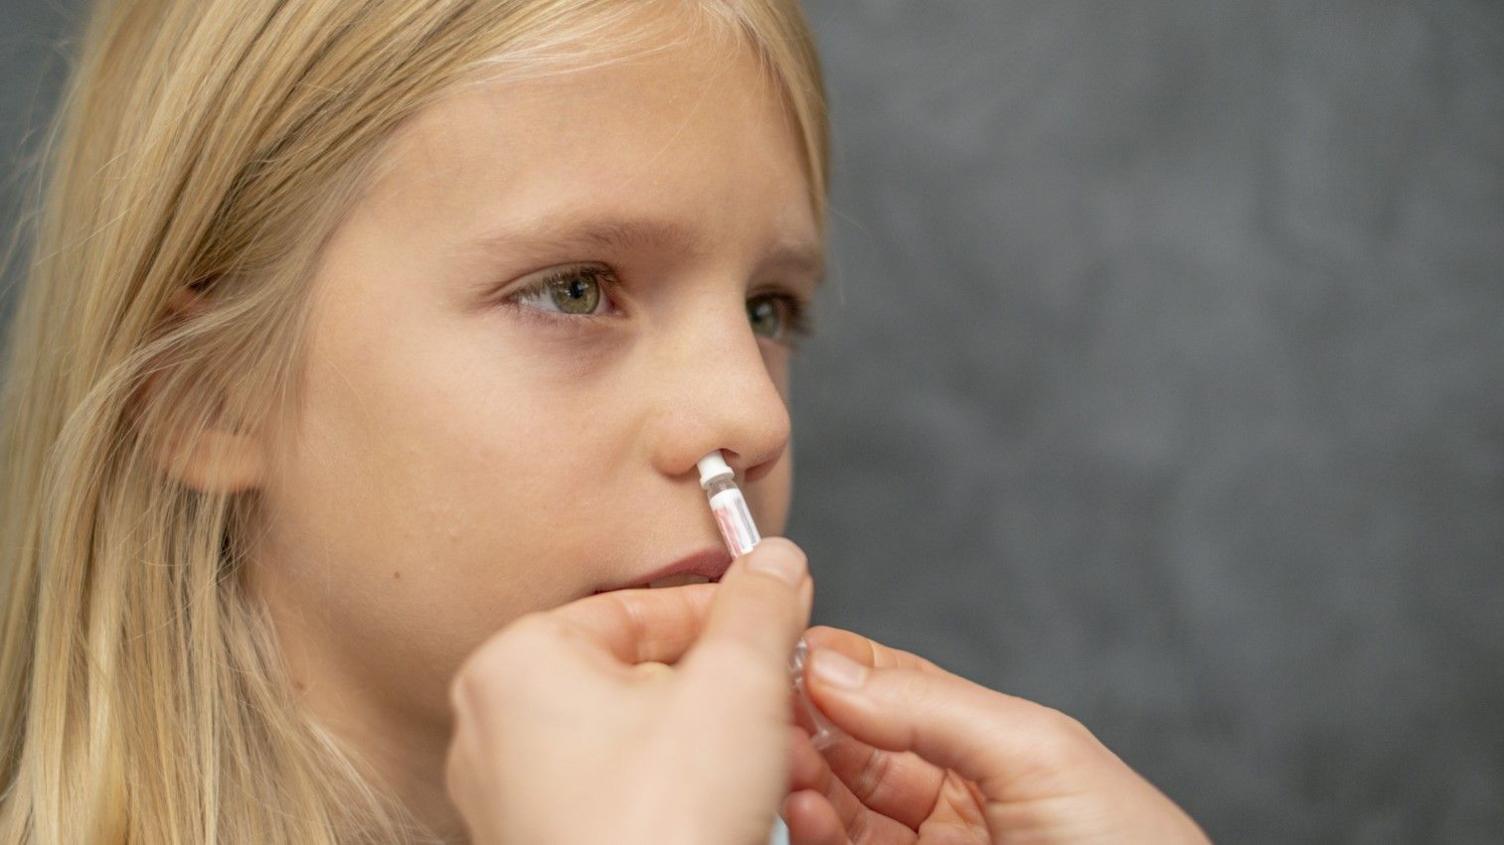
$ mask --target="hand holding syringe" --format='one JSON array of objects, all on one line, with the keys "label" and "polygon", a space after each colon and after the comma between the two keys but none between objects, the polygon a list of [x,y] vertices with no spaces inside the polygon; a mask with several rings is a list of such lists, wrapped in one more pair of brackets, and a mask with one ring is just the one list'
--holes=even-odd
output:
[{"label": "hand holding syringe", "polygon": [[[742,558],[716,586],[689,584],[675,590],[627,589],[604,592],[515,619],[470,654],[450,685],[455,724],[446,760],[445,789],[477,845],[513,841],[755,841],[764,835],[778,796],[792,841],[845,841],[861,831],[889,830],[905,842],[926,826],[951,830],[961,821],[976,841],[1075,841],[1083,834],[1110,841],[1207,842],[1195,822],[1072,719],[1047,707],[977,685],[923,659],[845,630],[808,626],[811,586],[803,552],[782,537],[760,542],[739,494],[721,484],[712,494],[715,510],[729,514],[734,555]],[[787,733],[781,672],[791,652],[798,669],[801,637],[810,645],[808,678],[795,671],[801,706],[815,725],[814,745],[779,743]],[[707,481],[731,475],[711,461]],[[1027,808],[1028,812],[996,813],[996,807]]]},{"label": "hand holding syringe", "polygon": [[[701,487],[706,491],[711,509],[727,549],[734,558],[750,552],[761,540],[744,497],[735,482],[734,473],[717,449],[698,461]],[[804,673],[808,652],[807,642],[801,637],[790,659],[789,672],[800,710],[814,727],[811,739],[815,749],[824,749],[835,741],[839,733],[811,701],[805,688]]]}]

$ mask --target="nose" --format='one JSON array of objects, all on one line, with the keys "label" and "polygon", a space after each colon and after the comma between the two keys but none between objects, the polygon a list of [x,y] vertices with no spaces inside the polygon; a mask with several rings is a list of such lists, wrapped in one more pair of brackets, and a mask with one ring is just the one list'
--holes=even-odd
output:
[{"label": "nose", "polygon": [[767,358],[750,326],[744,301],[716,305],[712,312],[705,306],[664,344],[656,369],[662,374],[652,439],[658,469],[668,476],[694,475],[698,459],[719,448],[741,481],[753,482],[770,472],[787,448],[791,434],[791,420],[787,404],[769,367],[783,365]]}]

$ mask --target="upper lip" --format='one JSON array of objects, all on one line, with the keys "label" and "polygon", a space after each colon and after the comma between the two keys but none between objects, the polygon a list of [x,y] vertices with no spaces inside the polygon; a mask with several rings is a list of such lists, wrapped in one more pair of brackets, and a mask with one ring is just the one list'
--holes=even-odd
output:
[{"label": "upper lip", "polygon": [[645,587],[651,582],[679,574],[690,574],[703,576],[711,581],[719,581],[731,564],[732,558],[724,547],[710,546],[688,554],[669,564],[624,584],[603,588],[596,592]]}]

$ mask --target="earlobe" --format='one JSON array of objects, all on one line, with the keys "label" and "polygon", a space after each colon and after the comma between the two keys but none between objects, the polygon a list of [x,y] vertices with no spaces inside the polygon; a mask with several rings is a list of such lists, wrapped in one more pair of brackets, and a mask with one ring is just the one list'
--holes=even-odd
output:
[{"label": "earlobe", "polygon": [[207,493],[232,493],[260,487],[264,477],[264,462],[259,442],[249,435],[210,427],[188,444],[174,437],[158,460],[164,471],[188,487]]},{"label": "earlobe", "polygon": [[[156,458],[160,470],[187,486],[206,493],[232,493],[261,486],[264,479],[265,467],[263,444],[257,433],[237,426],[222,413],[224,401],[215,401],[215,409],[207,426],[193,433],[191,429],[179,429],[167,432],[161,439]],[[161,373],[154,373],[143,388],[143,402],[152,404],[174,400],[160,391]],[[172,419],[180,415],[158,412],[150,415],[157,419]]]},{"label": "earlobe", "polygon": [[[265,465],[262,443],[255,433],[234,428],[233,421],[218,417],[189,441],[185,432],[171,432],[156,457],[161,470],[188,487],[207,493],[232,493],[261,486],[264,477]],[[206,305],[200,293],[190,285],[175,290],[169,301],[169,320],[177,321],[200,312]],[[159,381],[163,373],[157,372],[148,377],[142,396],[146,403],[165,401],[161,395]],[[158,418],[172,418],[173,414],[153,414]],[[215,407],[224,408],[222,397]]]}]

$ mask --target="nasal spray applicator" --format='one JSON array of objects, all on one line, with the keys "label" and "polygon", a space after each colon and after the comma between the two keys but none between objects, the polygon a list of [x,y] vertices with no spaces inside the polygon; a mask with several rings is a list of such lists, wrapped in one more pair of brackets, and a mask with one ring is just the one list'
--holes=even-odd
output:
[{"label": "nasal spray applicator", "polygon": [[[706,491],[710,507],[727,548],[734,559],[751,551],[761,540],[745,500],[735,481],[734,473],[717,449],[701,459],[697,463],[702,488]],[[789,673],[800,707],[815,729],[811,739],[815,749],[823,749],[834,743],[839,730],[832,726],[809,698],[804,681],[804,669],[808,654],[808,645],[801,636],[789,661]]]}]

